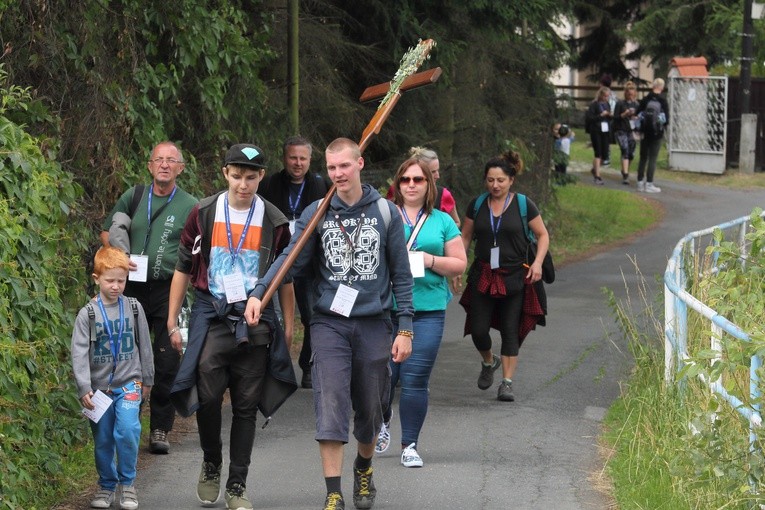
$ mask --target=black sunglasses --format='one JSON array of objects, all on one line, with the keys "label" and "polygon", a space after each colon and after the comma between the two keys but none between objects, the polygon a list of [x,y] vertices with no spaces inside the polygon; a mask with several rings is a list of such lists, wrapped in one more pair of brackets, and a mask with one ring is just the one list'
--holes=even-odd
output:
[{"label": "black sunglasses", "polygon": [[423,176],[417,176],[413,177],[405,176],[401,176],[399,179],[399,183],[402,184],[409,184],[411,180],[418,184],[423,182],[427,179]]}]

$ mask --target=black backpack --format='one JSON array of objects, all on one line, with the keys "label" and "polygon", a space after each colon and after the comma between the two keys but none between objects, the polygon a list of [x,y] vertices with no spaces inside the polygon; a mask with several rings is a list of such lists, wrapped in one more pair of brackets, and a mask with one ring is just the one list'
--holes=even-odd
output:
[{"label": "black backpack", "polygon": [[658,99],[654,98],[647,102],[646,107],[642,113],[641,128],[642,132],[646,135],[653,138],[657,138],[662,136],[664,132],[664,124],[665,122],[661,103]]}]

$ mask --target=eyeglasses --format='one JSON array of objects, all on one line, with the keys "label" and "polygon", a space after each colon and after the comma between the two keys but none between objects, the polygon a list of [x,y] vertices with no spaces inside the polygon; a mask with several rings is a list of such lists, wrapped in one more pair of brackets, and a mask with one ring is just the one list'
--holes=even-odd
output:
[{"label": "eyeglasses", "polygon": [[399,183],[402,184],[409,184],[411,180],[415,182],[413,183],[419,184],[426,181],[426,178],[423,176],[416,176],[412,177],[406,176],[401,176],[399,179]]},{"label": "eyeglasses", "polygon": [[183,162],[173,158],[164,158],[158,157],[156,158],[148,160],[150,161],[150,162],[155,164],[160,165],[166,162],[168,165],[172,165],[181,163]]}]

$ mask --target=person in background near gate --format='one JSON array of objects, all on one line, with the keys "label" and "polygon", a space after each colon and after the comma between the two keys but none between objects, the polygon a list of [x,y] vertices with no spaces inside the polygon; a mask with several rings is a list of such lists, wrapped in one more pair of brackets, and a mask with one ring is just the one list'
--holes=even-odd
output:
[{"label": "person in background near gate", "polygon": [[117,485],[121,485],[120,510],[133,510],[139,507],[134,485],[141,431],[140,406],[142,399],[147,397],[154,380],[154,366],[147,322],[142,307],[137,303],[135,314],[132,305],[123,295],[129,271],[129,259],[122,250],[112,247],[101,247],[95,255],[93,278],[98,286],[98,295],[79,311],[75,321],[71,344],[71,361],[79,400],[83,408],[92,411],[96,409],[94,402],[103,394],[110,404],[97,423],[90,421],[94,442],[94,451],[99,489],[91,503],[90,508],[111,508],[115,497]]},{"label": "person in background near gate", "polygon": [[[407,467],[422,467],[423,461],[417,450],[420,434],[428,409],[429,379],[434,366],[443,335],[446,307],[452,296],[448,279],[462,274],[466,266],[466,256],[459,229],[449,215],[434,208],[436,196],[435,178],[422,160],[415,156],[403,161],[394,176],[395,189],[394,200],[404,221],[411,270],[414,280],[413,299],[414,307],[412,355],[403,362],[391,362],[392,377],[389,403],[377,441],[375,452],[380,453],[386,451],[390,443],[390,426],[394,393],[397,382],[401,382],[399,413],[402,431],[401,446],[401,464]],[[394,319],[394,331],[398,331],[398,321]]]},{"label": "person in background near gate", "polygon": [[558,176],[567,174],[567,168],[569,161],[571,144],[575,138],[575,133],[570,129],[568,125],[559,123],[555,123],[553,126],[554,146],[553,153],[554,168]]},{"label": "person in background near gate", "polygon": [[[290,231],[294,233],[295,223],[307,205],[324,197],[330,186],[322,176],[310,171],[312,145],[308,139],[300,136],[287,138],[283,145],[283,159],[284,167],[279,173],[266,176],[259,187],[261,196],[279,208],[287,217],[290,223]],[[310,281],[303,277],[295,277],[292,285],[284,284],[280,287],[279,298],[282,309],[290,309],[289,303],[296,301],[303,327],[303,342],[298,361],[302,371],[301,386],[305,388],[312,388],[310,362],[311,351],[310,326],[313,305]],[[291,327],[285,313],[285,332],[289,346],[292,341]]]},{"label": "person in background near gate", "polygon": [[[523,162],[517,152],[509,151],[503,155],[489,160],[484,168],[485,182],[488,193],[470,201],[462,229],[462,240],[466,251],[475,239],[475,260],[468,273],[467,288],[470,310],[469,328],[474,344],[483,359],[477,386],[483,391],[493,385],[495,371],[502,366],[503,379],[498,388],[498,401],[514,401],[512,378],[517,367],[519,350],[519,328],[522,312],[525,278],[533,284],[541,279],[542,263],[549,246],[549,235],[537,207],[532,200],[527,198],[527,225],[536,237],[538,245],[537,256],[530,266],[526,263],[528,241],[522,221],[516,193],[510,191],[516,175],[523,170]],[[496,326],[501,336],[501,358],[492,352],[492,340],[489,332],[494,319],[498,319]]]},{"label": "person in background near gate", "polygon": [[110,231],[126,231],[130,246],[131,270],[124,295],[137,298],[144,310],[151,330],[154,334],[153,349],[156,374],[150,397],[150,437],[149,448],[152,453],[165,454],[170,451],[167,436],[174,424],[175,410],[169,398],[170,389],[177,372],[181,354],[171,347],[166,327],[168,300],[171,280],[176,262],[177,249],[182,229],[188,215],[198,200],[176,185],[176,180],[185,168],[183,156],[177,145],[169,141],[162,141],[153,148],[148,164],[148,169],[153,178],[149,186],[138,185],[131,188],[122,195],[104,222],[100,240],[107,247],[110,243]]},{"label": "person in background near gate", "polygon": [[[610,74],[604,73],[601,77],[599,81],[600,86],[604,86],[609,88],[608,103],[609,103],[610,111],[613,112],[617,103],[617,98],[615,93],[611,90],[612,82],[612,78]],[[610,144],[614,141],[609,135],[609,145],[607,145],[604,157],[602,163],[605,167],[610,165]]]},{"label": "person in background near gate", "polygon": [[[458,228],[461,224],[456,207],[456,202],[453,196],[449,190],[442,186],[436,185],[436,198],[434,208],[447,213],[454,221]],[[416,157],[422,162],[433,175],[435,182],[440,178],[440,164],[437,153],[433,150],[421,147],[411,147],[408,152],[408,157]],[[389,201],[393,199],[397,183],[393,182],[389,188],[386,197]]]},{"label": "person in background near gate", "polygon": [[596,97],[590,104],[585,115],[586,129],[590,136],[594,153],[593,165],[591,171],[595,183],[602,186],[604,182],[600,175],[600,169],[602,161],[607,157],[607,153],[610,141],[610,134],[612,113],[609,103],[610,89],[604,86],[599,89]]},{"label": "person in background near gate", "polygon": [[624,87],[624,99],[618,102],[614,111],[614,128],[616,140],[620,148],[621,154],[621,167],[622,183],[629,186],[629,170],[630,164],[634,157],[636,145],[635,131],[638,121],[637,113],[638,107],[636,86],[632,81],[628,81]]},{"label": "person in background near gate", "polygon": [[[260,148],[251,144],[235,144],[227,151],[222,172],[228,184],[228,189],[204,199],[192,210],[183,231],[170,293],[168,326],[174,348],[181,352],[181,337],[176,323],[189,282],[195,288],[195,298],[191,312],[188,345],[171,393],[182,414],[195,410],[203,462],[197,486],[197,497],[203,505],[215,505],[220,495],[220,479],[223,462],[221,432],[223,399],[227,388],[231,399],[230,462],[225,491],[226,509],[249,510],[253,508],[246,494],[246,483],[255,436],[258,407],[267,418],[298,388],[287,346],[272,303],[264,309],[262,319],[257,327],[248,327],[243,318],[247,295],[290,239],[288,220],[277,208],[257,195],[258,186],[265,173],[265,158]],[[193,402],[193,386],[197,389],[198,402]],[[264,410],[264,402],[274,402],[273,407]]]},{"label": "person in background near gate", "polygon": [[[298,255],[290,272],[296,274],[307,270],[311,272],[315,304],[311,326],[313,391],[316,420],[316,431],[326,488],[325,510],[345,509],[341,486],[344,444],[348,442],[350,417],[353,413],[353,434],[357,441],[357,453],[353,468],[353,501],[357,509],[371,509],[377,493],[373,479],[372,460],[390,390],[389,360],[399,363],[407,359],[412,351],[412,280],[402,220],[394,205],[385,199],[371,186],[360,181],[364,162],[358,144],[347,138],[338,138],[328,145],[325,154],[328,173],[338,192],[332,197],[327,212]],[[261,298],[303,230],[317,210],[319,203],[315,202],[306,208],[297,223],[292,242],[250,294],[245,313],[248,324],[257,324],[261,311]],[[395,297],[399,330],[395,334],[390,316]]]},{"label": "person in background near gate", "polygon": [[663,134],[669,122],[669,108],[666,99],[661,95],[664,89],[665,83],[663,79],[657,78],[653,81],[652,89],[639,103],[637,112],[641,119],[640,127],[643,135],[640,144],[637,190],[641,192],[658,193],[662,190],[653,183],[657,160],[663,141]]}]

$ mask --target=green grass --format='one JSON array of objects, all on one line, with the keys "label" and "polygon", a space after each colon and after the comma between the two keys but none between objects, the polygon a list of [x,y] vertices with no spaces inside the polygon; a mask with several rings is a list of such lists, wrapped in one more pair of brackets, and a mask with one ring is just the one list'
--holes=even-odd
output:
[{"label": "green grass", "polygon": [[557,263],[561,264],[595,252],[607,246],[623,241],[653,225],[661,217],[661,210],[643,196],[625,191],[598,187],[579,185],[567,185],[557,189],[556,194],[558,205],[556,209],[544,214],[545,221],[551,233],[551,249]]}]

